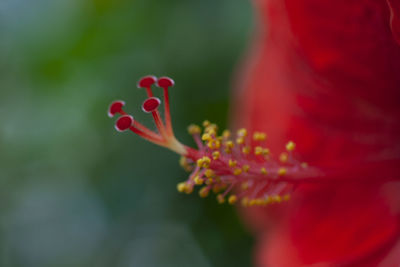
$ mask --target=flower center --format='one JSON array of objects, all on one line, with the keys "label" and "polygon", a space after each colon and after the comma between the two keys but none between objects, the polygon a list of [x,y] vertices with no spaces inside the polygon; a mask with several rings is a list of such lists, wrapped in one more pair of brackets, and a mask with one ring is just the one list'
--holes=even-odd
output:
[{"label": "flower center", "polygon": [[[142,110],[147,113],[151,112],[157,131],[152,131],[135,120],[123,110],[125,103],[121,101],[114,101],[110,106],[108,112],[109,116],[122,115],[116,120],[115,128],[119,131],[130,130],[144,139],[156,144],[167,148],[181,155],[180,164],[187,171],[191,172],[187,180],[177,185],[177,191],[191,194],[196,186],[200,186],[199,195],[204,198],[211,192],[216,193],[218,202],[222,203],[227,202],[233,204],[240,200],[243,206],[265,205],[289,200],[295,186],[309,177],[314,177],[319,175],[318,171],[297,160],[294,155],[295,143],[291,141],[286,144],[285,152],[281,153],[277,160],[267,147],[267,135],[262,132],[254,132],[250,134],[245,128],[239,129],[234,135],[227,129],[218,134],[218,126],[207,121],[203,121],[203,128],[195,124],[188,126],[188,132],[192,135],[198,149],[196,149],[183,145],[175,138],[172,127],[170,114],[168,89],[174,85],[174,81],[167,77],[157,78],[153,76],[145,76],[138,83],[138,87],[146,89],[147,99],[143,102]],[[154,84],[163,89],[164,103],[164,118],[161,117],[159,110],[161,100],[153,96],[152,88]]]}]

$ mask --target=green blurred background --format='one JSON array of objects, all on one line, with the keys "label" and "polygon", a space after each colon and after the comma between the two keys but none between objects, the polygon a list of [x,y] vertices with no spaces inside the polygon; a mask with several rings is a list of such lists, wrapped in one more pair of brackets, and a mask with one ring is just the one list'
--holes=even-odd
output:
[{"label": "green blurred background", "polygon": [[151,126],[151,119],[139,110],[145,95],[136,86],[137,79],[146,74],[167,75],[175,78],[176,86],[171,90],[173,122],[177,137],[187,144],[194,144],[186,133],[186,125],[208,119],[225,127],[228,113],[231,76],[247,44],[252,26],[251,6],[247,0],[175,0],[171,1],[155,0],[0,0],[0,258],[0,266],[137,266],[141,267],[166,266],[251,266],[253,241],[242,225],[234,209],[226,205],[218,205],[213,197],[206,200],[198,198],[196,193],[190,196],[177,194],[176,184],[188,176],[179,166],[177,155],[148,143],[129,133],[117,133],[113,126],[114,120],[106,116],[107,107],[112,100],[123,99],[127,102],[127,110],[140,120]]}]

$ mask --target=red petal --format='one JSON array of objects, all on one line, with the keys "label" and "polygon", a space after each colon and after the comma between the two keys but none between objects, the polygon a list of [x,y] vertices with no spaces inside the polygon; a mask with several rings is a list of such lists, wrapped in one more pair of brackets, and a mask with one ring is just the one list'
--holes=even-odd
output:
[{"label": "red petal", "polygon": [[[269,263],[273,263],[277,266],[287,266],[288,260],[297,262],[295,266],[319,263],[341,264],[346,263],[352,266],[362,266],[358,263],[364,261],[367,256],[369,264],[375,259],[380,259],[386,254],[396,241],[400,233],[398,218],[390,210],[388,205],[375,184],[354,184],[346,186],[325,187],[302,189],[308,194],[304,194],[302,199],[294,199],[293,202],[301,204],[292,207],[284,224],[277,227],[272,235],[266,239],[264,245],[259,252],[260,260]],[[287,248],[292,248],[291,254]]]},{"label": "red petal", "polygon": [[[237,91],[235,125],[253,130],[260,130],[268,133],[272,151],[279,151],[287,140],[294,140],[304,160],[316,166],[328,165],[337,161],[357,162],[370,159],[378,159],[382,155],[399,158],[400,152],[398,141],[400,134],[400,47],[395,41],[388,23],[390,14],[385,1],[368,0],[358,1],[339,0],[335,1],[304,0],[260,1],[262,22],[268,14],[268,36],[260,35],[243,73],[242,91]],[[329,264],[361,259],[371,255],[370,262],[377,261],[383,257],[378,251],[399,237],[399,211],[393,212],[388,201],[381,193],[379,185],[371,185],[366,178],[365,183],[348,185],[321,186],[314,188],[299,187],[297,193],[298,199],[291,202],[291,206],[271,215],[264,209],[250,209],[244,212],[261,233],[275,224],[266,244],[269,251],[263,254],[271,266],[296,266],[285,261],[293,258],[293,263],[312,263]],[[381,175],[388,175],[384,167]]]}]

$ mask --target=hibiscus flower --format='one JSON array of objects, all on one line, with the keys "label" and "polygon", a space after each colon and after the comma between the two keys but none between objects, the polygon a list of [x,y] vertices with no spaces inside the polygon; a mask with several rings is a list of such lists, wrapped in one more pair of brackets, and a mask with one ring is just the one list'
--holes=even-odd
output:
[{"label": "hibiscus flower", "polygon": [[[109,116],[121,115],[116,122],[116,129],[120,131],[130,130],[149,141],[168,148],[182,155],[181,165],[191,173],[188,180],[176,185],[179,192],[192,193],[195,187],[200,185],[199,195],[204,198],[212,191],[216,192],[218,202],[234,204],[240,201],[240,212],[258,239],[256,266],[400,266],[400,146],[397,141],[400,131],[400,89],[399,2],[394,0],[335,1],[299,0],[260,0],[255,2],[260,26],[245,64],[238,79],[234,106],[241,108],[234,111],[232,124],[237,130],[235,135],[228,131],[219,132],[217,126],[207,121],[203,123],[204,130],[195,124],[187,128],[199,148],[193,149],[180,143],[174,136],[169,109],[168,89],[175,84],[169,77],[146,76],[139,81],[138,86],[146,90],[147,97],[142,106],[143,111],[152,115],[157,131],[153,131],[136,121],[123,110],[124,101],[114,101],[109,108]],[[153,85],[160,87],[164,95],[163,101],[153,95]],[[164,118],[160,113],[160,104],[164,103]]]}]

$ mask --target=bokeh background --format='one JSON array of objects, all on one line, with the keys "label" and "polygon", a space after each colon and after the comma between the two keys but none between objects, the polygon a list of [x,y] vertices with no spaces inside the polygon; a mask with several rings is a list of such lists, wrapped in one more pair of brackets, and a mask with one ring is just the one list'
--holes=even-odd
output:
[{"label": "bokeh background", "polygon": [[247,45],[253,24],[250,1],[244,0],[118,0],[0,0],[0,266],[137,266],[141,267],[176,266],[250,266],[253,240],[241,224],[233,207],[217,204],[213,197],[206,200],[198,198],[196,193],[190,196],[177,194],[176,184],[185,179],[187,174],[179,167],[177,155],[148,143],[129,133],[117,133],[113,127],[114,120],[106,116],[107,105],[114,99],[126,99],[127,109],[138,119],[150,124],[150,117],[140,111],[140,105],[146,95],[134,86],[140,77],[147,74],[168,75],[175,79],[177,85],[171,90],[173,122],[177,136],[186,143],[194,144],[186,133],[186,125],[207,119],[217,122],[222,128],[227,125],[231,77]]}]

